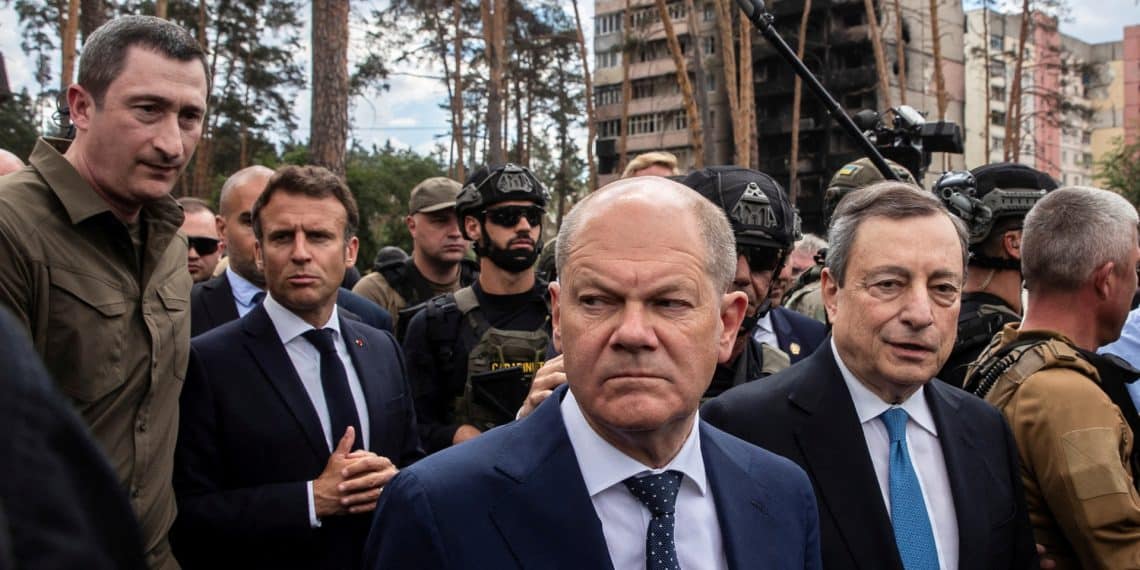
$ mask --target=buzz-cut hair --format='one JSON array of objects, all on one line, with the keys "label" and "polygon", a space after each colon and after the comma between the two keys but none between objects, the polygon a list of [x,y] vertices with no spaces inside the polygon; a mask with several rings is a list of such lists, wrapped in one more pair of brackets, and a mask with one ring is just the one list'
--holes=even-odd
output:
[{"label": "buzz-cut hair", "polygon": [[1021,261],[1023,277],[1029,290],[1073,291],[1079,289],[1098,268],[1109,262],[1116,262],[1118,271],[1135,271],[1136,267],[1126,267],[1130,255],[1137,246],[1137,232],[1138,216],[1135,207],[1115,192],[1088,187],[1067,187],[1049,192],[1037,202],[1025,217],[1021,246]]}]

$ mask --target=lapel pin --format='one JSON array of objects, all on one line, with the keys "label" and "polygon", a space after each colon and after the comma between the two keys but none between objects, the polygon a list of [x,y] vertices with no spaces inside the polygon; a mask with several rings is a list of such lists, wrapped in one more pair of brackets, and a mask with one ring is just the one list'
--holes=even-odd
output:
[{"label": "lapel pin", "polygon": [[359,347],[363,347],[364,343],[363,339],[359,338],[356,338],[354,342]]},{"label": "lapel pin", "polygon": [[801,348],[798,343],[792,342],[789,346],[790,351],[793,356],[797,356],[801,353]]}]

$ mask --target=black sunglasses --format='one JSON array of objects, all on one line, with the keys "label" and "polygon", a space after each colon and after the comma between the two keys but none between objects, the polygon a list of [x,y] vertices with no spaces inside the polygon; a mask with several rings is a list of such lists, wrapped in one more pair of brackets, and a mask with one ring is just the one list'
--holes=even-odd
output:
[{"label": "black sunglasses", "polygon": [[541,222],[544,214],[544,210],[537,206],[519,206],[515,205],[485,210],[487,220],[501,227],[512,228],[516,226],[520,217],[525,217],[530,226],[538,226]]},{"label": "black sunglasses", "polygon": [[189,247],[194,249],[200,255],[210,255],[217,251],[219,246],[219,239],[204,237],[191,236],[187,238]]},{"label": "black sunglasses", "polygon": [[779,264],[782,258],[782,251],[778,249],[762,247],[748,247],[738,246],[737,251],[738,255],[743,255],[748,263],[750,272],[755,273],[761,273],[767,271],[775,271]]}]

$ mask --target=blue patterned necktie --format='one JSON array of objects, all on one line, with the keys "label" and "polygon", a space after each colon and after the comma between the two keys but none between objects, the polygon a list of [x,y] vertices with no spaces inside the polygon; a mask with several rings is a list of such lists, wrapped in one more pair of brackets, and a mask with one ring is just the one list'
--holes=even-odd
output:
[{"label": "blue patterned necktie", "polygon": [[675,504],[683,474],[670,470],[659,474],[642,477],[631,477],[623,481],[632,494],[649,509],[652,517],[648,526],[646,538],[646,570],[680,570],[674,539],[675,516]]},{"label": "blue patterned necktie", "polygon": [[889,485],[891,508],[891,520],[899,553],[905,570],[939,570],[939,562],[931,524],[925,505],[920,485],[909,455],[906,442],[906,428],[908,415],[904,409],[895,407],[887,410],[880,417],[887,429],[890,440],[889,473]]},{"label": "blue patterned necktie", "polygon": [[355,437],[352,448],[353,452],[363,448],[363,435],[361,424],[349,386],[346,371],[334,344],[335,329],[312,329],[302,334],[320,353],[320,377],[331,425],[332,445],[334,449],[349,425],[354,427]]}]

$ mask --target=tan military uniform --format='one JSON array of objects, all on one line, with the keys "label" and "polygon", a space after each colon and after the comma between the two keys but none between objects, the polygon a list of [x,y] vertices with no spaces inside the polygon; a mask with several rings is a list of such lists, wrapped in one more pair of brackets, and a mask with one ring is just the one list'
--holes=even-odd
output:
[{"label": "tan military uniform", "polygon": [[134,229],[117,219],[98,195],[52,145],[67,146],[40,139],[30,159],[30,167],[0,179],[0,303],[10,308],[29,330],[37,350],[57,384],[89,426],[128,493],[140,523],[151,568],[177,568],[166,539],[175,515],[172,471],[178,421],[178,401],[188,362],[190,323],[189,300],[192,282],[186,267],[187,240],[177,234],[183,219],[181,208],[170,196],[145,206]]},{"label": "tan military uniform", "polygon": [[[388,311],[392,317],[394,330],[398,324],[399,312],[407,306],[407,300],[397,291],[393,288],[379,271],[373,271],[360,279],[353,288],[353,292],[374,302]],[[458,276],[456,280],[447,284],[438,284],[425,279],[431,287],[433,295],[440,295],[453,292],[460,288],[460,280]]]},{"label": "tan military uniform", "polygon": [[806,285],[794,292],[783,302],[783,306],[789,309],[827,324],[826,310],[822,300],[821,287],[821,281],[816,281]]},{"label": "tan military uniform", "polygon": [[394,326],[400,310],[406,307],[406,300],[394,289],[390,286],[385,278],[376,270],[360,278],[351,291],[372,301],[388,311],[392,315]]},{"label": "tan military uniform", "polygon": [[[984,364],[991,354],[1014,341],[1031,335],[1047,341],[1024,350],[1014,365],[1001,375],[985,398],[1003,412],[1017,440],[1028,507],[1036,539],[1057,562],[1057,568],[1114,569],[1140,568],[1140,500],[1129,464],[1134,437],[1121,412],[1097,384],[1101,379],[1095,367],[1062,335],[1047,331],[1019,332],[1015,323],[1006,326],[977,361]],[[967,376],[970,381],[981,368],[973,366]]]}]

